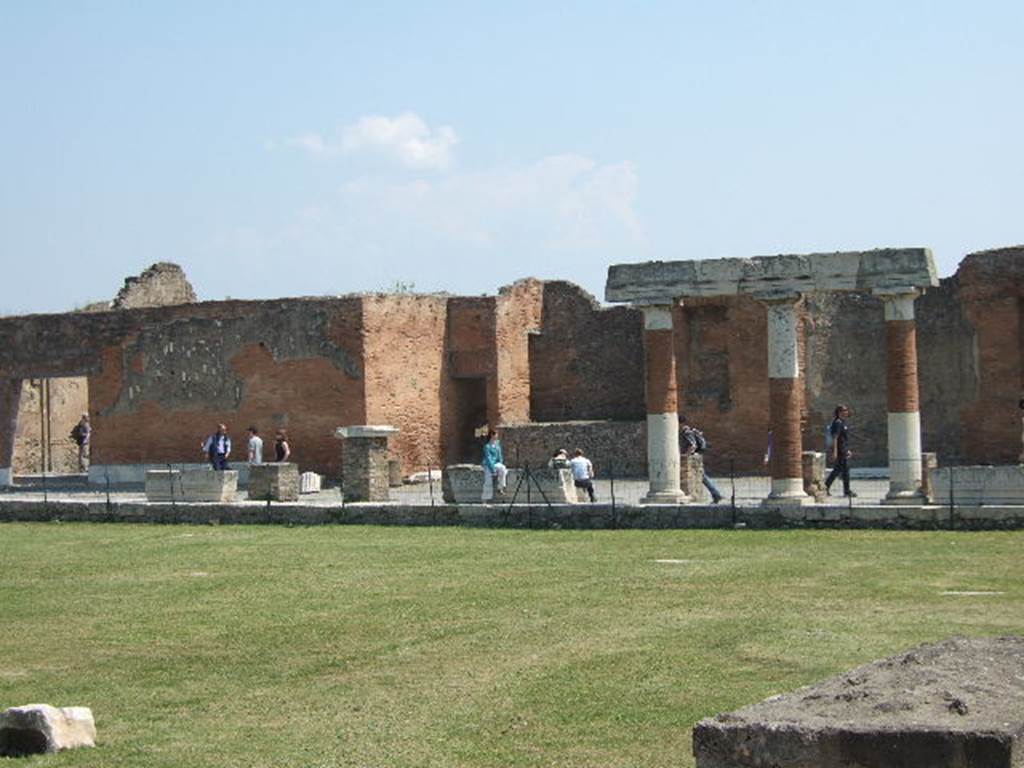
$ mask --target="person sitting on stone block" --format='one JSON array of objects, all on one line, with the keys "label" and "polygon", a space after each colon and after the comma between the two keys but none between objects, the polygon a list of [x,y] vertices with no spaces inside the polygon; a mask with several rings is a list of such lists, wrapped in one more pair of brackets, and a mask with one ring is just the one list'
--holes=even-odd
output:
[{"label": "person sitting on stone block", "polygon": [[482,501],[489,501],[495,494],[495,483],[497,487],[497,492],[501,494],[505,493],[507,469],[504,463],[502,448],[497,432],[490,430],[488,434],[488,440],[484,447],[482,465],[484,472],[484,477],[482,497]]}]

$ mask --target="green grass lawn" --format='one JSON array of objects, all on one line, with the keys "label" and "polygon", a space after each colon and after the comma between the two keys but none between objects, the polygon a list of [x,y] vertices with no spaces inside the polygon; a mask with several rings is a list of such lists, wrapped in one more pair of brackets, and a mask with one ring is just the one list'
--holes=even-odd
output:
[{"label": "green grass lawn", "polygon": [[[98,727],[98,748],[27,760],[29,766],[177,767],[234,766],[691,766],[690,729],[699,718],[741,706],[912,646],[950,636],[1024,633],[1023,532],[982,533],[843,531],[643,531],[591,532],[362,527],[212,527],[0,523],[0,708],[36,702],[92,707]],[[984,596],[942,595],[946,590],[1002,592]]]}]

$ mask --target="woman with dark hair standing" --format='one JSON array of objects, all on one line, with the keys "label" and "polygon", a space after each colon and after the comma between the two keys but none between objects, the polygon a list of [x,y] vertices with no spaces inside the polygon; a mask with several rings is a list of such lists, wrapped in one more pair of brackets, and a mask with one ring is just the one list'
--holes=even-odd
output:
[{"label": "woman with dark hair standing", "polygon": [[290,448],[285,429],[279,429],[276,434],[275,441],[275,462],[287,462],[290,456]]}]

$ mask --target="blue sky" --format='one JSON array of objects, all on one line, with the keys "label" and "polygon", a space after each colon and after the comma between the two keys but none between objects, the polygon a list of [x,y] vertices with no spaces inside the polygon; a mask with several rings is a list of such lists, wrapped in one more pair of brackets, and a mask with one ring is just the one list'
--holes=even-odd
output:
[{"label": "blue sky", "polygon": [[202,299],[340,294],[412,283],[417,290],[481,294],[525,276],[574,280],[600,297],[609,263],[922,245],[933,247],[940,274],[949,275],[967,252],[1024,242],[1024,52],[1024,2],[953,2],[397,3],[54,2],[10,0],[0,5],[0,257],[3,267],[0,313],[59,311],[114,295],[124,278],[161,259],[182,264]]}]

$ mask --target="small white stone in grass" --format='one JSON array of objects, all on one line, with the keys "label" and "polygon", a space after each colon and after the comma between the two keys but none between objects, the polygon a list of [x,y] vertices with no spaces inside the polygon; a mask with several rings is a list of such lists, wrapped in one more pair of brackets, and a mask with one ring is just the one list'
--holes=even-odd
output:
[{"label": "small white stone in grass", "polygon": [[947,590],[940,593],[945,596],[985,596],[1002,595],[1006,593],[1002,591],[982,591],[960,590]]},{"label": "small white stone in grass", "polygon": [[189,573],[189,576],[194,577],[208,577],[210,573],[201,571],[194,571]]},{"label": "small white stone in grass", "polygon": [[687,559],[655,559],[653,562],[661,564],[688,564],[698,562],[697,560]]},{"label": "small white stone in grass", "polygon": [[44,704],[34,704],[8,709],[0,713],[0,756],[19,756],[29,754],[51,753],[77,747],[92,747],[95,743],[96,731],[91,709],[84,707],[69,707],[60,709]]}]

